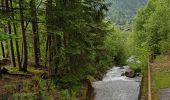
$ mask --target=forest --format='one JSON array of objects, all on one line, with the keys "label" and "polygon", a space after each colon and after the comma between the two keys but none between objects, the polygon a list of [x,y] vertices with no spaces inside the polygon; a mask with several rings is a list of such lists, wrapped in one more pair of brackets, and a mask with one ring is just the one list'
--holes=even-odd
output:
[{"label": "forest", "polygon": [[[155,75],[157,70],[156,68],[152,67],[153,73],[156,86],[152,87],[154,100],[157,100],[156,95],[159,89],[170,87],[169,81],[167,81],[170,74],[169,61],[170,57],[170,1],[168,0],[137,0],[139,1],[131,0],[123,1],[113,0],[1,0],[0,3],[0,81],[0,100],[79,100],[94,100],[94,96],[92,84],[95,81],[100,81],[109,69],[110,69],[114,66],[128,66],[134,70],[140,70],[141,74],[144,78],[143,84],[142,95],[147,95],[147,70],[148,63],[152,63],[152,66],[157,66],[158,62],[167,61],[167,67],[160,68],[161,70],[161,77]],[[133,58],[133,61],[128,61],[129,58]],[[120,27],[128,27],[128,30]],[[162,69],[165,68],[165,73]],[[164,82],[162,77],[164,77]]]}]

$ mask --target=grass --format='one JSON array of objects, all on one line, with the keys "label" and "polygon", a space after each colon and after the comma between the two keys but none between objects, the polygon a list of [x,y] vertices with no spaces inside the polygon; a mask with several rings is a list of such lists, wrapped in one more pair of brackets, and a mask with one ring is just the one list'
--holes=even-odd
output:
[{"label": "grass", "polygon": [[19,71],[18,67],[14,67],[6,66],[4,67],[9,70],[9,73],[13,73],[22,74],[28,74],[32,73],[33,74],[41,74],[45,72],[44,70],[37,69],[33,67],[28,67],[28,72],[26,73]]},{"label": "grass", "polygon": [[[22,100],[33,100],[39,97],[40,97],[46,100],[53,100],[53,99],[57,94],[58,96],[58,89],[55,83],[51,80],[45,80],[40,77],[41,74],[46,72],[46,71],[39,69],[38,69],[31,67],[28,68],[28,72],[26,73],[18,71],[18,67],[14,67],[6,66],[4,67],[9,70],[9,73],[18,74],[23,74],[18,76],[8,75],[3,75],[1,80],[0,81],[0,99],[5,95],[10,93],[13,96],[14,100],[19,100],[16,98],[20,98]],[[22,75],[26,75],[24,74],[32,74],[32,77],[30,77],[22,76]]]},{"label": "grass", "polygon": [[163,71],[161,72],[154,73],[154,78],[155,82],[157,91],[158,90],[162,88],[170,88],[170,78],[169,80],[170,76],[170,70],[169,72]]},{"label": "grass", "polygon": [[170,60],[168,56],[160,55],[162,56],[158,56],[155,60],[154,63],[151,64],[152,72],[152,94],[153,100],[158,100],[157,94],[160,88],[161,89],[166,88],[170,88],[170,78],[169,80],[170,76]]},{"label": "grass", "polygon": [[[0,81],[0,100],[1,100],[1,97],[7,94],[10,94],[14,100],[18,100],[19,97],[20,99],[21,100],[34,100],[40,97],[44,99],[42,100],[53,100],[56,98],[60,98],[56,100],[76,100],[77,93],[81,92],[84,98],[87,95],[84,95],[86,93],[86,89],[87,87],[80,84],[80,86],[76,86],[69,89],[60,90],[56,83],[53,80],[47,79],[46,80],[41,78],[40,76],[43,72],[44,73],[48,72],[40,69],[37,69],[32,67],[28,67],[28,72],[26,73],[20,72],[18,71],[18,67],[14,67],[6,66],[4,67],[9,70],[9,73],[24,74],[32,74],[33,76],[31,77],[21,76],[3,75],[1,80]],[[83,92],[81,91],[85,91],[85,92],[85,93]],[[19,85],[20,83],[21,87]],[[9,97],[8,99],[10,99]],[[21,89],[18,89],[19,88]]]}]

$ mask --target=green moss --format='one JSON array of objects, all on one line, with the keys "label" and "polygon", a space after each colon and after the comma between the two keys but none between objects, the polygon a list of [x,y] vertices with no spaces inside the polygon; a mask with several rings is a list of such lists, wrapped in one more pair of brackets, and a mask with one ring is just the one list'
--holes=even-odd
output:
[{"label": "green moss", "polygon": [[9,73],[13,73],[22,74],[30,74],[28,73],[40,74],[44,72],[43,70],[35,69],[37,68],[31,67],[29,65],[28,70],[28,72],[27,73],[19,71],[19,68],[17,67],[6,66],[5,68],[9,70]]}]

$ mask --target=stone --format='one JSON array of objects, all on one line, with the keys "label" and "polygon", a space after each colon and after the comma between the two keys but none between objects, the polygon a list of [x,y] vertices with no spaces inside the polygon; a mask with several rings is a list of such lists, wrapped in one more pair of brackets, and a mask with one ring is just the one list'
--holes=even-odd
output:
[{"label": "stone", "polygon": [[140,73],[136,73],[136,76],[140,76]]},{"label": "stone", "polygon": [[134,78],[135,76],[135,71],[131,69],[129,69],[125,72],[125,76],[130,78]]},{"label": "stone", "polygon": [[125,73],[122,73],[121,76],[125,76]]}]

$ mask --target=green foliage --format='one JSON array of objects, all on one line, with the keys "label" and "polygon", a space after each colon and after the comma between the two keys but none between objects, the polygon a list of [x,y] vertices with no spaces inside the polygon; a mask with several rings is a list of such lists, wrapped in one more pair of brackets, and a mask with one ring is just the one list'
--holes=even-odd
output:
[{"label": "green foliage", "polygon": [[[142,61],[140,62],[144,64],[139,65],[135,63],[133,64],[129,64],[132,66],[146,66],[148,57],[151,55],[152,56],[156,54],[156,55],[162,53],[168,52],[169,55],[169,45],[168,47],[169,41],[169,36],[170,32],[169,27],[169,14],[170,16],[169,9],[169,0],[165,0],[161,2],[158,0],[149,0],[147,6],[139,11],[136,17],[134,18],[133,23],[133,32],[129,34],[129,39],[128,43],[129,47],[131,47],[133,48],[128,50],[132,52],[130,54],[134,55],[136,59],[137,60]],[[165,13],[166,12],[168,13]]]},{"label": "green foliage", "polygon": [[106,55],[108,59],[106,59],[110,62],[112,62],[116,65],[124,65],[125,63],[126,55],[125,48],[125,44],[126,38],[125,36],[126,34],[122,32],[118,29],[115,27],[114,28],[112,27],[109,32],[107,36],[106,37],[104,47],[106,49],[107,55]]},{"label": "green foliage", "polygon": [[13,95],[13,99],[16,100],[20,99],[23,100],[23,99],[26,100],[32,100],[36,98],[34,97],[36,97],[34,93],[17,93]]},{"label": "green foliage", "polygon": [[137,40],[134,38],[136,38],[136,34],[132,32],[130,33],[129,34],[128,39],[126,43],[126,46],[129,58],[127,61],[127,64],[133,69],[139,68],[144,70],[145,69],[146,69],[148,63],[149,51],[147,50],[148,49],[139,45]]},{"label": "green foliage", "polygon": [[[65,84],[67,80],[69,84],[72,80],[79,81],[83,79],[88,76],[89,73],[95,73],[93,72],[94,67],[96,51],[95,51],[103,41],[105,31],[104,27],[107,25],[104,23],[102,23],[103,12],[104,8],[101,7],[105,4],[101,4],[101,6],[97,6],[100,2],[88,1],[84,3],[77,3],[77,0],[70,2],[65,1],[67,2],[54,1],[59,4],[57,6],[53,5],[52,5],[46,9],[62,9],[63,11],[61,12],[57,11],[57,10],[53,12],[46,12],[49,13],[46,17],[47,21],[47,31],[50,32],[49,36],[55,37],[52,41],[52,45],[59,44],[55,47],[56,46],[50,48],[55,51],[55,55],[52,56],[52,60],[50,68],[53,72],[49,74],[54,74],[58,77],[61,77],[57,80],[63,81]],[[72,73],[73,72],[77,72],[74,74],[68,75],[68,73]],[[52,14],[56,15],[53,19],[53,16],[48,16]],[[53,24],[55,19],[58,23]],[[96,7],[99,7],[99,10],[95,9]],[[95,15],[95,13],[100,13],[99,15]],[[78,77],[74,78],[72,78],[76,75]],[[56,41],[55,38],[56,38],[60,39]],[[91,6],[94,5],[95,8]],[[50,27],[52,26],[56,28],[54,28]]]},{"label": "green foliage", "polygon": [[168,57],[169,56],[160,55],[159,56],[158,55],[154,61],[158,63],[160,63],[166,61],[167,61]]},{"label": "green foliage", "polygon": [[0,41],[3,42],[1,41],[6,41],[12,38],[12,36],[7,34],[8,33],[1,32],[0,30]]},{"label": "green foliage", "polygon": [[168,80],[170,76],[169,72],[163,71],[165,72],[160,72],[156,74],[154,74],[155,76],[154,77],[156,78],[154,78],[156,82],[156,89],[158,90],[162,88],[169,88],[170,84],[170,81]]},{"label": "green foliage", "polygon": [[[47,11],[47,15],[46,17],[47,21],[46,26],[48,32],[47,36],[51,37],[51,43],[50,52],[52,60],[50,63],[50,69],[49,73],[56,78],[59,85],[64,88],[68,88],[77,85],[84,80],[92,76],[101,71],[105,71],[108,67],[112,67],[113,64],[119,65],[123,65],[125,61],[124,47],[124,43],[123,39],[125,38],[121,32],[109,23],[104,20],[108,5],[102,0],[96,1],[86,1],[82,3],[77,3],[78,0],[71,2],[61,2],[57,1],[49,2],[48,3],[47,9],[57,9],[53,12]],[[52,5],[52,3],[58,3],[58,5]],[[58,9],[62,9],[64,11],[60,12]],[[53,23],[56,21],[57,23]]]},{"label": "green foliage", "polygon": [[77,98],[76,97],[76,93],[71,90],[65,90],[61,91],[59,100],[76,100]]},{"label": "green foliage", "polygon": [[[169,6],[168,0],[164,0],[164,2],[154,1],[156,0],[150,0],[145,8],[140,11],[139,12],[134,21],[133,28],[135,42],[136,41],[140,47],[144,47],[148,49],[151,53],[156,53],[156,54],[161,52],[161,46],[163,49],[163,44],[168,42],[167,41],[168,35],[170,31],[169,30],[169,11]],[[168,13],[163,13],[166,12]],[[166,42],[164,42],[165,40]]]},{"label": "green foliage", "polygon": [[155,83],[154,89],[156,93],[157,92],[159,91],[159,89],[168,88],[170,87],[170,82],[169,78],[170,76],[170,72],[169,67],[170,69],[169,62],[169,56],[165,55],[167,56],[163,55],[159,55],[161,56],[157,56],[152,67],[153,67],[152,70],[153,74],[152,72],[153,79]]},{"label": "green foliage", "polygon": [[7,92],[11,93],[15,91],[15,85],[8,83],[9,84],[5,84],[3,87]]}]

